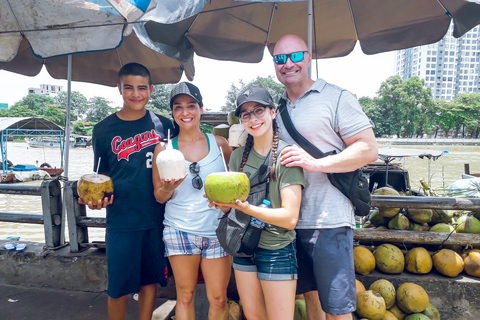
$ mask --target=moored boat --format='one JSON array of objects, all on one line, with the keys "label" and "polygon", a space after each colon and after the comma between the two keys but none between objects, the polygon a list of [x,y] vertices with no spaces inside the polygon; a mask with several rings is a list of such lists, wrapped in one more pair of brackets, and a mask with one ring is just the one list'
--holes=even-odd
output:
[{"label": "moored boat", "polygon": [[28,181],[33,180],[39,180],[50,179],[51,177],[47,171],[41,170],[37,167],[34,165],[22,164],[18,164],[14,166],[13,165],[12,171],[14,175],[14,177],[13,181],[20,182]]}]

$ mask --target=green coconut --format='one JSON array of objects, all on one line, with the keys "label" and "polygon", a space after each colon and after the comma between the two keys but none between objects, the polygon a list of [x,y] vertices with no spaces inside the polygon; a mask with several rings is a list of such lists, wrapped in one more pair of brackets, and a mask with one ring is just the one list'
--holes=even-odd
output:
[{"label": "green coconut", "polygon": [[306,303],[304,299],[297,299],[296,298],[295,303],[294,320],[307,320],[306,305]]},{"label": "green coconut", "polygon": [[399,213],[396,215],[389,221],[388,226],[389,229],[398,230],[408,230],[410,226],[410,224],[409,220],[406,216],[401,213]]},{"label": "green coconut", "polygon": [[426,309],[421,313],[425,315],[431,320],[440,320],[440,314],[436,307],[429,303],[429,304]]},{"label": "green coconut", "polygon": [[421,209],[409,208],[408,211],[408,215],[410,219],[418,223],[427,223],[431,221],[433,215],[433,211],[430,209]]},{"label": "green coconut", "polygon": [[234,124],[238,124],[240,123],[239,118],[235,116],[235,111],[230,111],[228,114],[227,121],[230,126],[232,126]]},{"label": "green coconut", "polygon": [[467,233],[480,234],[480,221],[476,218],[470,215],[464,215],[457,219],[457,222],[458,226],[456,230],[458,233]]},{"label": "green coconut", "polygon": [[369,214],[368,218],[371,224],[376,227],[385,226],[387,226],[390,219],[385,217],[381,214],[379,209],[375,209]]},{"label": "green coconut", "polygon": [[208,175],[205,180],[205,191],[207,198],[211,201],[222,203],[233,203],[237,200],[245,201],[249,195],[250,189],[250,182],[246,174],[241,172],[216,172]]},{"label": "green coconut", "polygon": [[434,225],[438,223],[450,223],[452,220],[454,214],[454,210],[449,210],[433,209],[432,212],[432,218],[430,222],[427,222],[431,225]]},{"label": "green coconut", "polygon": [[382,244],[376,248],[373,253],[374,255],[377,269],[385,273],[391,274],[395,274],[400,273],[404,270],[405,260],[404,256],[402,252],[399,248],[392,244]]},{"label": "green coconut", "polygon": [[429,320],[431,319],[427,316],[421,313],[414,313],[416,314],[411,314],[406,317],[405,320]]},{"label": "green coconut", "polygon": [[225,137],[223,138],[228,139],[229,135],[229,130],[230,126],[225,124],[222,124],[215,126],[212,131],[213,134],[215,135]]},{"label": "green coconut", "polygon": [[[383,187],[374,191],[373,195],[381,195],[396,196],[400,196],[400,194],[395,189],[388,187]],[[400,208],[379,208],[381,215],[388,218],[394,217],[400,210]]]},{"label": "green coconut", "polygon": [[414,223],[410,223],[410,227],[409,230],[416,231],[429,231],[430,227],[429,225],[425,223],[423,224]]},{"label": "green coconut", "polygon": [[455,230],[452,226],[446,223],[439,223],[431,227],[429,231],[434,232],[444,232],[449,233]]}]

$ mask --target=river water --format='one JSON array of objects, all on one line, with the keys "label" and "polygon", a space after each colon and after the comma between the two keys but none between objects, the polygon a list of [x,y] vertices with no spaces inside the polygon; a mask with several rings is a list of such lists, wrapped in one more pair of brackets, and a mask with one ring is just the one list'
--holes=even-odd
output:
[{"label": "river water", "polygon": [[[426,159],[414,158],[405,158],[399,162],[404,169],[408,170],[412,189],[416,190],[420,188],[419,179],[424,178],[435,190],[438,194],[442,195],[444,189],[460,178],[464,170],[464,164],[469,163],[471,173],[480,173],[480,146],[463,146],[425,145],[405,146],[393,146],[399,148],[406,148],[440,150],[445,150],[449,152],[435,161]],[[61,165],[61,157],[59,149],[45,148],[28,148],[27,144],[22,142],[8,142],[7,151],[8,159],[16,164],[40,164],[47,162],[53,167]],[[16,212],[42,214],[40,196],[25,196],[0,194],[0,211],[7,212]],[[75,148],[70,150],[69,157],[69,180],[76,180],[83,174],[93,172],[93,153],[92,148]],[[19,236],[22,240],[44,242],[43,225],[21,224],[0,222],[0,239],[10,236]],[[90,241],[104,241],[104,228],[89,228],[89,235]],[[105,210],[87,210],[87,216],[105,217]],[[41,181],[25,182],[31,184],[40,184]],[[381,145],[382,148],[390,145]]]}]

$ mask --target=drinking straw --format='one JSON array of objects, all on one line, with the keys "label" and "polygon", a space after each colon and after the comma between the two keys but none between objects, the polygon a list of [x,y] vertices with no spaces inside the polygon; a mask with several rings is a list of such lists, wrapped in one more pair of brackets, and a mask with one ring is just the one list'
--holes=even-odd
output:
[{"label": "drinking straw", "polygon": [[96,174],[96,179],[98,176],[99,166],[101,158],[102,157],[99,157],[97,165]]},{"label": "drinking straw", "polygon": [[170,129],[168,129],[167,132],[167,148],[171,149],[170,133]]},{"label": "drinking straw", "polygon": [[219,149],[220,149],[223,162],[224,166],[226,171],[228,172],[228,170],[225,160],[223,152],[222,147],[219,147]]}]

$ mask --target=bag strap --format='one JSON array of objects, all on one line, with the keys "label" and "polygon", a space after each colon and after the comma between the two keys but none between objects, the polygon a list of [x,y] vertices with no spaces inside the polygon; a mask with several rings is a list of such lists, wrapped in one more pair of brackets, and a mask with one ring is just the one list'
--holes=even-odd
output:
[{"label": "bag strap", "polygon": [[[304,137],[297,131],[293,123],[286,107],[286,101],[283,97],[279,100],[280,105],[278,109],[285,127],[288,132],[295,142],[312,156],[315,158],[321,158],[338,153],[334,150],[324,153]],[[339,95],[337,102],[335,113],[334,123],[333,128],[336,133],[340,138],[344,142],[339,133],[335,130],[335,126],[338,110],[340,99],[345,89],[342,89]]]},{"label": "bag strap", "polygon": [[163,125],[158,117],[150,110],[148,110],[150,117],[154,125],[154,128],[158,135],[159,134],[162,138],[166,138],[163,136],[165,135]]}]

